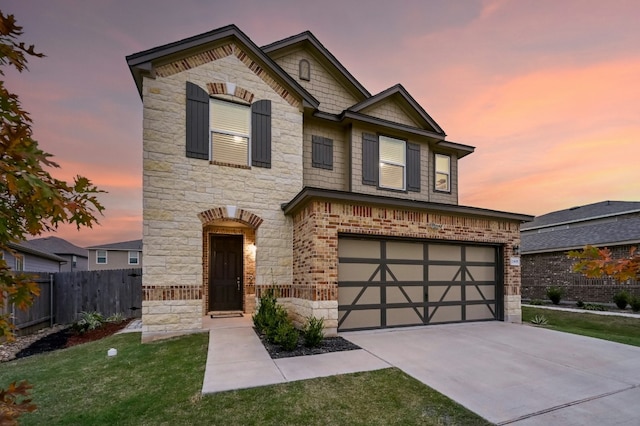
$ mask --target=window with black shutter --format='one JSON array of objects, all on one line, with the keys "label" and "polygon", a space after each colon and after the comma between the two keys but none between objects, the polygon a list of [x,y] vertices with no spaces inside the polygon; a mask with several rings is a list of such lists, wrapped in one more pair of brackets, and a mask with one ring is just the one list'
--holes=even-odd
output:
[{"label": "window with black shutter", "polygon": [[328,138],[314,135],[312,135],[312,167],[329,170],[333,170],[333,140]]}]

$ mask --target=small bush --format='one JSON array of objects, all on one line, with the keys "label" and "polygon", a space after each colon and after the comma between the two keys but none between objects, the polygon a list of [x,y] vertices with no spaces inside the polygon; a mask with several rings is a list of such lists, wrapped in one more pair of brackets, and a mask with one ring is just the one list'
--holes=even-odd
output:
[{"label": "small bush", "polygon": [[564,294],[564,292],[562,288],[556,286],[552,286],[547,289],[546,294],[553,304],[557,305],[559,304],[561,299]]},{"label": "small bush", "polygon": [[629,304],[633,312],[639,312],[640,310],[640,297],[633,295],[635,296],[631,296],[629,300]]},{"label": "small bush", "polygon": [[585,304],[582,300],[578,300],[576,303],[576,306],[579,308],[584,308]]},{"label": "small bush", "polygon": [[319,346],[322,341],[324,337],[324,323],[322,318],[308,317],[302,329],[302,334],[304,341],[305,346],[310,347],[314,347]]},{"label": "small bush", "polygon": [[626,291],[622,290],[617,293],[613,296],[613,301],[619,309],[620,309],[624,310],[626,307],[628,303],[630,295]]},{"label": "small bush", "polygon": [[543,301],[539,299],[533,299],[528,303],[531,305],[540,306],[538,305],[543,305]]},{"label": "small bush", "polygon": [[600,304],[596,304],[588,303],[584,305],[584,309],[586,310],[597,311],[606,311],[608,310],[606,306]]},{"label": "small bush", "polygon": [[101,327],[104,322],[104,318],[100,313],[96,312],[81,312],[80,319],[76,321],[73,325],[73,329],[79,333],[84,333],[88,331],[96,329]]},{"label": "small bush", "polygon": [[267,289],[260,299],[260,304],[257,312],[252,317],[256,329],[261,333],[266,333],[269,324],[273,323],[276,315],[277,300],[272,289]]},{"label": "small bush", "polygon": [[105,322],[114,323],[119,323],[124,321],[125,319],[124,315],[121,313],[116,313],[106,318]]},{"label": "small bush", "polygon": [[548,321],[544,315],[536,315],[532,320],[531,318],[530,322],[535,325],[547,325],[548,323]]},{"label": "small bush", "polygon": [[288,351],[292,351],[297,347],[299,338],[299,334],[289,319],[279,324],[275,332],[274,344],[275,343],[279,345],[285,350]]}]

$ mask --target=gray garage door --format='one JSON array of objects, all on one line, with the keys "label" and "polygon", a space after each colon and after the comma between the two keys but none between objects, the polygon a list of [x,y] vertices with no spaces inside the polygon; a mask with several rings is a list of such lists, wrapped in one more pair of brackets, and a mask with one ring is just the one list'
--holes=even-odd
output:
[{"label": "gray garage door", "polygon": [[502,272],[498,258],[498,248],[494,246],[402,240],[341,237],[338,244],[338,286],[339,320],[338,327],[339,331],[457,322],[502,319]]}]

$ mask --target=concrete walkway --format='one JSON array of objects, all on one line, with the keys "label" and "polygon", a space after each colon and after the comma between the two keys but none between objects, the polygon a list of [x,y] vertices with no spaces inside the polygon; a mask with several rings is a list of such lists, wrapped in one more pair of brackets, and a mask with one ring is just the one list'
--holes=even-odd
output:
[{"label": "concrete walkway", "polygon": [[355,350],[308,356],[272,360],[252,328],[253,324],[250,317],[238,317],[234,318],[205,318],[203,327],[209,329],[209,343],[205,374],[202,389],[202,393],[212,393],[274,384],[334,375],[387,368],[391,366],[365,350]]}]

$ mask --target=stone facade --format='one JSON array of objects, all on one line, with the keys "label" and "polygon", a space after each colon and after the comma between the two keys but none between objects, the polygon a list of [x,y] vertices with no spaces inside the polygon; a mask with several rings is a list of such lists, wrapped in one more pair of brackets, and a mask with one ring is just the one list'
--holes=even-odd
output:
[{"label": "stone facade", "polygon": [[[245,237],[245,248],[255,242],[255,261],[245,260],[245,265],[255,265],[244,270],[244,310],[251,313],[254,305],[255,284],[291,281],[292,221],[284,215],[280,207],[302,189],[302,114],[298,102],[283,91],[271,77],[256,72],[256,67],[247,64],[247,54],[233,44],[229,52],[224,50],[210,61],[193,61],[174,73],[164,70],[152,78],[145,77],[143,83],[143,197],[144,201],[143,228],[145,261],[143,271],[143,334],[160,332],[187,331],[201,328],[202,315],[208,311],[206,277],[207,235],[214,233],[242,233]],[[187,80],[213,92],[217,86],[212,84],[233,80],[241,90],[242,100],[246,101],[246,92],[253,94],[253,100],[268,99],[272,102],[272,133],[273,143],[271,168],[231,167],[185,156],[185,119],[186,101],[185,88]],[[199,215],[214,208],[221,208],[224,214],[215,220],[203,223]],[[262,220],[258,227],[238,217],[240,210],[254,214]],[[159,293],[145,289],[171,289],[171,299]],[[174,305],[183,311],[180,316],[168,312]],[[191,293],[175,289],[194,289]],[[237,225],[229,227],[229,221]]]}]

